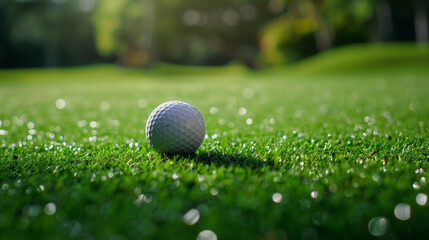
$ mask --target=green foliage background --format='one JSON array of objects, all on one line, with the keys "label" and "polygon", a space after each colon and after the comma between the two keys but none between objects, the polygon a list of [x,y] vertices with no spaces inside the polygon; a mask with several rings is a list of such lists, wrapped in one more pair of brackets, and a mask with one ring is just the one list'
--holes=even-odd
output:
[{"label": "green foliage background", "polygon": [[1,0],[0,5],[0,34],[2,35],[0,49],[0,67],[25,67],[78,65],[99,62],[112,62],[134,67],[147,66],[159,61],[183,64],[200,65],[221,65],[231,62],[240,62],[252,68],[280,65],[297,61],[333,47],[354,43],[394,41],[428,41],[417,37],[419,33],[428,36],[428,2],[416,0],[409,1],[405,4],[397,0],[381,0],[377,1],[361,0],[344,1],[338,0],[276,0],[262,1],[256,0],[208,1],[188,0],[182,1],[170,0],[39,0],[16,1],[12,0]]}]

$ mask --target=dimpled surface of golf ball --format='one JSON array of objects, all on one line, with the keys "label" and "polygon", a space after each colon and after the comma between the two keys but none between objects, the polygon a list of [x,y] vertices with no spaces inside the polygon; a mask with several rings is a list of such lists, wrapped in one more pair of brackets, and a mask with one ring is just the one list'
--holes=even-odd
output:
[{"label": "dimpled surface of golf ball", "polygon": [[204,140],[205,132],[205,123],[202,115],[199,110],[190,104],[180,101],[169,101],[160,105],[152,111],[147,121],[146,128],[146,137],[151,146],[159,153],[172,154],[188,154],[196,151]]}]

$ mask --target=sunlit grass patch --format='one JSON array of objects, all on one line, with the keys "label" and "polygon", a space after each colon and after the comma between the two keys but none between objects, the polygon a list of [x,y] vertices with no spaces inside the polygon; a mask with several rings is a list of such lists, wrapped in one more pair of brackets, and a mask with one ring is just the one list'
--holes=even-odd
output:
[{"label": "sunlit grass patch", "polygon": [[[215,239],[367,239],[374,236],[425,239],[428,220],[427,194],[429,145],[427,127],[429,123],[428,73],[410,68],[394,75],[386,71],[357,76],[349,75],[300,76],[268,72],[243,72],[229,69],[222,74],[223,68],[200,69],[196,75],[192,69],[174,69],[173,74],[155,70],[130,70],[109,66],[48,70],[0,71],[0,114],[0,239],[55,238],[106,239]],[[190,102],[200,110],[206,121],[206,137],[200,149],[194,155],[166,157],[153,151],[146,140],[144,132],[146,120],[153,108],[163,102],[176,99]]]}]

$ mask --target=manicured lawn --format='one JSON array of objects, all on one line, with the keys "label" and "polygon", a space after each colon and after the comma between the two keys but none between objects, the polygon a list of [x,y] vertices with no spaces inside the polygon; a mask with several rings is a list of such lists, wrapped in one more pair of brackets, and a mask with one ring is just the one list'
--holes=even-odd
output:
[{"label": "manicured lawn", "polygon": [[[429,220],[428,196],[429,122],[429,73],[427,49],[395,51],[393,45],[374,52],[374,59],[390,59],[393,64],[386,64],[386,60],[372,61],[353,59],[356,69],[346,64],[351,52],[364,51],[364,47],[328,53],[290,68],[251,72],[240,66],[202,68],[173,66],[164,64],[152,70],[128,70],[113,66],[93,66],[52,70],[0,70],[0,239],[197,239],[216,239],[263,239],[370,239],[380,235],[385,239],[427,239]],[[200,149],[192,156],[166,158],[153,151],[146,140],[144,131],[147,117],[156,106],[168,100],[181,100],[191,103],[201,111],[206,121],[206,137]],[[414,59],[412,63],[397,64],[407,59]],[[327,58],[333,61],[327,66]]]}]

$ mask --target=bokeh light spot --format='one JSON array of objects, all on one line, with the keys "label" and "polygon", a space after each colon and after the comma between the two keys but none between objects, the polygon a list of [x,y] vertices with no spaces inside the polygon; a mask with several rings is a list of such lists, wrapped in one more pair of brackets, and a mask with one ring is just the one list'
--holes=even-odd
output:
[{"label": "bokeh light spot", "polygon": [[217,240],[217,236],[216,235],[213,231],[209,230],[206,230],[202,231],[198,234],[196,239],[199,240]]},{"label": "bokeh light spot", "polygon": [[66,107],[66,103],[64,99],[60,98],[61,99],[57,99],[55,104],[56,106],[56,108],[60,109],[64,109]]},{"label": "bokeh light spot", "polygon": [[394,212],[395,217],[401,220],[405,221],[410,219],[411,215],[411,210],[410,205],[404,203],[400,203],[395,207]]},{"label": "bokeh light spot", "polygon": [[242,94],[245,99],[251,99],[253,97],[254,93],[254,91],[252,89],[248,88],[247,88],[243,90]]},{"label": "bokeh light spot", "polygon": [[419,193],[416,197],[416,203],[421,206],[425,206],[427,203],[427,195],[423,193]]},{"label": "bokeh light spot", "polygon": [[106,111],[110,109],[110,104],[107,102],[103,102],[100,104],[100,108],[102,111]]},{"label": "bokeh light spot", "polygon": [[278,203],[280,203],[281,202],[283,197],[282,196],[280,193],[274,193],[272,196],[272,198],[273,202]]},{"label": "bokeh light spot", "polygon": [[238,113],[240,114],[238,115],[244,116],[247,112],[246,108],[244,107],[240,107]]},{"label": "bokeh light spot", "polygon": [[216,107],[211,107],[210,109],[210,113],[214,115],[214,114],[218,113],[218,108]]},{"label": "bokeh light spot", "polygon": [[200,218],[200,214],[198,210],[194,208],[191,208],[183,217],[183,221],[188,225],[192,225],[196,224],[199,220]]},{"label": "bokeh light spot", "polygon": [[56,206],[55,204],[51,202],[51,203],[46,204],[44,208],[44,210],[46,214],[47,215],[51,215],[55,214],[56,210]]},{"label": "bokeh light spot", "polygon": [[387,232],[388,221],[386,218],[382,217],[374,217],[369,221],[368,228],[370,234],[377,237],[382,236]]},{"label": "bokeh light spot", "polygon": [[139,99],[137,103],[140,108],[143,108],[147,107],[148,102],[146,101],[148,100],[141,98],[143,99]]},{"label": "bokeh light spot", "polygon": [[188,10],[183,14],[182,19],[183,23],[188,26],[194,26],[199,24],[201,17],[200,13],[198,11],[192,10]]},{"label": "bokeh light spot", "polygon": [[234,26],[238,24],[239,20],[239,16],[236,11],[232,9],[229,9],[225,11],[222,16],[222,19],[226,25],[230,26]]}]

